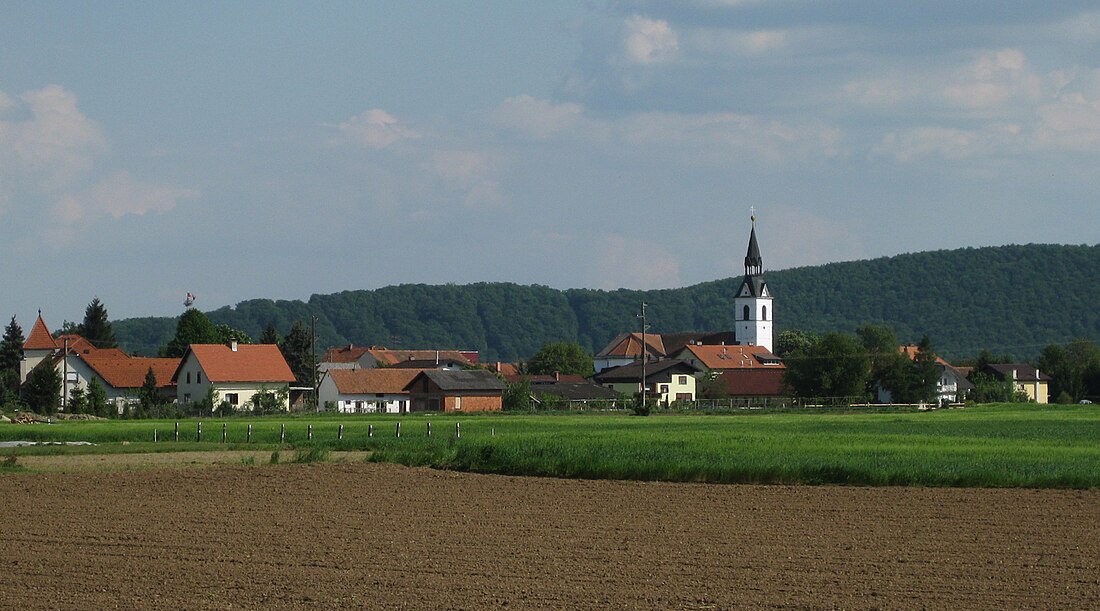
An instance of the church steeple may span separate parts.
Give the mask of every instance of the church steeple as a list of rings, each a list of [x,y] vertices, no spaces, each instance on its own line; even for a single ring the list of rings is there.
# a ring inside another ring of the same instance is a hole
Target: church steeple
[[[772,307],[772,296],[763,277],[763,264],[755,229],[756,217],[754,211],[751,217],[752,224],[747,253],[745,259],[745,274],[734,301],[737,324],[736,333],[738,343],[744,345],[757,345],[772,349],[772,318],[774,314]]]
[[[751,215],[752,226],[747,253],[745,259],[745,276],[757,276],[762,275],[762,259],[755,231],[755,214]]]

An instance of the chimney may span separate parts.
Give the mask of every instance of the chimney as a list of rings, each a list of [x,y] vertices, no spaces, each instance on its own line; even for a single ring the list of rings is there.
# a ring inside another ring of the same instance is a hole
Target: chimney
[[[236,352],[237,352],[238,348],[238,342],[235,340],[231,340],[229,344],[231,351]]]

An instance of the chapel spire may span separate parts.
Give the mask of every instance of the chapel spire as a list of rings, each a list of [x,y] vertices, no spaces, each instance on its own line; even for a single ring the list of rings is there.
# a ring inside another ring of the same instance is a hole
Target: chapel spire
[[[752,227],[747,252],[745,259],[745,276],[758,276],[762,275],[762,259],[755,231],[755,214],[751,215]]]

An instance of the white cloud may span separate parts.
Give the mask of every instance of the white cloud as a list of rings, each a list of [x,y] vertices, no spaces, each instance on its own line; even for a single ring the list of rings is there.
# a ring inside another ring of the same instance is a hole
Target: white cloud
[[[0,109],[9,109],[24,106],[30,115],[24,120],[0,121],[0,172],[12,180],[31,183],[37,188],[54,189],[71,183],[90,169],[98,156],[107,151],[108,145],[98,125],[78,110],[76,95],[59,86],[51,85],[41,89],[28,91],[19,96],[20,105],[7,96],[0,94]]]
[[[953,160],[991,155],[1001,150],[1023,146],[1025,134],[1021,125],[1010,123],[990,124],[978,129],[962,129],[933,126],[927,126],[889,132],[884,135],[882,141],[872,151],[877,154],[891,156],[900,162],[910,162],[924,157],[937,156]]]
[[[752,116],[729,113],[686,114],[676,113],[639,113],[619,121],[616,125],[624,141],[630,144],[642,144],[699,149],[730,161],[747,158],[753,158],[777,161],[795,158],[835,157],[843,153],[844,132],[838,128],[817,124],[792,125]]]
[[[638,15],[632,15],[625,20],[623,26],[623,45],[625,54],[628,60],[640,64],[655,64],[668,62],[674,58],[679,48],[677,33],[669,26],[668,21],[652,19]]]
[[[779,50],[785,48],[789,42],[789,35],[788,31],[778,30],[736,31],[705,28],[693,32],[690,37],[691,46],[707,53],[733,53],[737,55],[758,55]]]
[[[507,98],[496,111],[494,116],[499,123],[523,133],[536,140],[543,140],[563,131],[573,129],[584,120],[584,108],[576,103],[559,103],[538,99],[526,94],[518,96]]]
[[[614,234],[609,234],[595,237],[596,242],[594,260],[589,269],[591,286],[603,289],[611,290],[621,288],[668,288],[681,286],[678,260],[662,246],[651,241]]]
[[[430,170],[440,179],[447,190],[461,194],[461,200],[464,207],[474,209],[496,208],[503,204],[505,199],[500,190],[499,180],[497,179],[498,165],[490,155],[480,152],[464,150],[434,152],[428,165]]]
[[[99,182],[81,195],[69,195],[62,198],[54,208],[55,216],[63,222],[72,223],[91,217],[106,215],[116,218],[131,214],[142,215],[152,212],[165,212],[174,208],[181,199],[196,198],[200,194],[194,189],[161,186],[135,180],[127,172],[121,171]]]
[[[420,134],[404,125],[386,111],[377,108],[368,110],[342,123],[337,126],[341,142],[373,149],[382,149],[400,141],[418,138]]]
[[[840,261],[861,259],[867,256],[861,236],[864,230],[851,221],[842,220],[836,215],[823,216],[806,207],[780,204],[761,206],[758,210],[758,237],[766,248],[765,263],[768,269],[780,269],[798,266],[819,264],[823,261]]]

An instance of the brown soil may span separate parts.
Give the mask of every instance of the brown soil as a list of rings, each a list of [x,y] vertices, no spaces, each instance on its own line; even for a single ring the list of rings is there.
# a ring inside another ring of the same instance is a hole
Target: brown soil
[[[579,481],[475,475],[350,462],[341,464],[228,466],[210,468],[0,475],[0,608],[121,608],[204,609],[257,608],[595,608],[694,609],[781,607],[810,608],[1098,608],[1100,599],[1100,491],[1003,490],[754,486]]]

